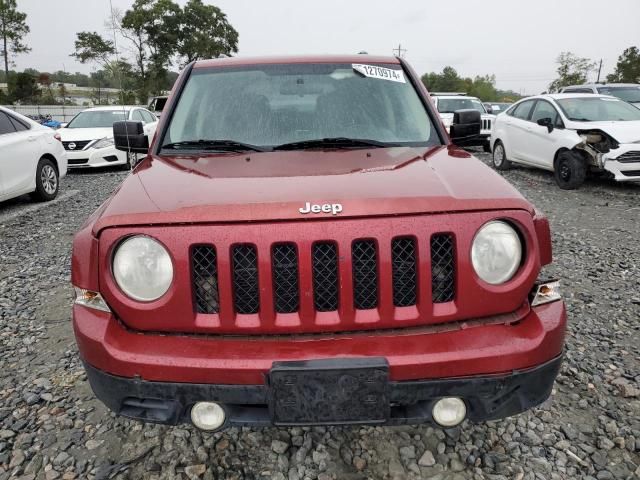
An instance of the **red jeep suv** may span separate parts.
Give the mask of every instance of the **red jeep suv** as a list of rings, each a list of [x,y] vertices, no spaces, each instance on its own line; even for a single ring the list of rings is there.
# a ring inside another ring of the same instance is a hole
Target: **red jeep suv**
[[[77,293],[72,324],[94,394],[116,413],[144,421],[174,424],[188,421],[209,432],[232,425],[396,424],[434,422],[443,427],[510,416],[543,402],[549,395],[562,360],[566,315],[556,281],[540,278],[541,268],[552,261],[548,220],[500,176],[470,154],[453,145],[418,76],[402,59],[356,55],[315,57],[227,58],[190,63],[177,81],[150,146],[139,122],[114,123],[114,141],[119,149],[147,155],[109,199],[91,216],[74,239],[72,281]],[[458,111],[450,136],[459,145],[479,134],[479,112]]]

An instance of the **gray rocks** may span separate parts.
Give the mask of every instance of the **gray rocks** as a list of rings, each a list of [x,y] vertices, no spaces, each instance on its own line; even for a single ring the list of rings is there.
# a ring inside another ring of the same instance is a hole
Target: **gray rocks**
[[[435,459],[432,452],[428,450],[426,450],[420,458],[418,462],[418,465],[428,467],[435,465]]]
[[[542,275],[561,278],[569,316],[565,361],[550,401],[522,415],[484,424],[463,423],[463,427],[449,431],[427,426],[373,427],[236,428],[209,435],[189,426],[172,427],[142,424],[113,416],[92,396],[74,343],[68,317],[72,298],[69,290],[70,238],[89,214],[118,184],[125,174],[109,172],[73,174],[63,180],[63,187],[81,191],[73,198],[0,223],[0,457],[0,480],[148,479],[217,480],[339,480],[343,478],[462,480],[605,480],[640,476],[640,421],[637,408],[638,368],[640,266],[636,244],[628,239],[640,238],[640,186],[611,184],[605,181],[589,181],[579,190],[569,194],[556,188],[548,173],[515,168],[503,174],[549,216],[553,234],[555,263],[545,269]]]
[[[279,440],[273,440],[271,444],[271,449],[276,453],[280,454],[284,454],[287,450],[289,448],[289,444],[283,441]]]

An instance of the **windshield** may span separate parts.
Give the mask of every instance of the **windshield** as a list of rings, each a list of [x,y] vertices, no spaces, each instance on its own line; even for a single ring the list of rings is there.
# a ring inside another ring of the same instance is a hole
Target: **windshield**
[[[254,65],[246,67],[195,69],[189,79],[174,111],[162,145],[192,143],[215,145],[210,141],[219,140],[231,141],[269,149],[289,143],[330,138],[364,139],[396,145],[432,145],[441,143],[425,108],[411,83],[404,77],[398,65],[384,65],[380,72],[395,70],[397,76],[392,79],[365,75],[350,64],[286,64],[282,65]]]
[[[482,113],[486,113],[484,107],[480,101],[475,99],[465,98],[447,99],[439,98],[437,104],[438,111],[441,113],[453,113],[456,111],[466,109],[471,109],[476,110]]]
[[[582,97],[578,98],[569,98],[556,100],[563,112],[570,120],[575,121],[595,122],[596,121],[636,121],[640,120],[640,109],[618,99],[614,98],[592,97]]]
[[[102,110],[100,111],[92,111],[82,112],[75,116],[69,123],[66,128],[111,128],[114,122],[126,120],[126,114],[121,110]]]
[[[634,103],[640,103],[640,86],[616,87],[610,86],[612,87],[602,87],[598,88],[598,93],[606,95],[611,95],[621,99],[627,102]]]

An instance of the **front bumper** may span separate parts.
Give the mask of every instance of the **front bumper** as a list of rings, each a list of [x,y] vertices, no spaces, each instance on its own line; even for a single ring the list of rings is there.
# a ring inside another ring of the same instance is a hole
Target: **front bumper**
[[[94,168],[125,164],[127,159],[125,152],[116,150],[114,146],[110,146],[99,149],[89,148],[82,150],[67,150],[68,166],[69,169],[82,168]]]
[[[391,413],[388,424],[431,422],[432,403],[441,396],[460,396],[466,400],[470,420],[479,421],[512,415],[543,401],[549,394],[563,350],[566,325],[566,312],[562,300],[534,307],[525,304],[517,312],[492,318],[426,327],[351,333],[280,336],[247,336],[156,334],[131,331],[111,314],[77,305],[73,307],[74,330],[81,355],[87,367],[90,382],[97,396],[114,411],[123,415],[144,420],[175,424],[186,420],[195,401],[218,401],[225,405],[229,422],[236,424],[270,424],[267,400],[269,375],[275,362],[289,362],[301,360],[383,358],[388,364]]]
[[[619,182],[640,182],[640,161],[623,161],[624,155],[640,152],[640,145],[636,144],[626,144],[602,156],[604,170],[612,174],[614,179]]]
[[[533,368],[497,375],[396,382],[388,382],[387,389],[390,406],[387,421],[375,423],[379,425],[394,425],[435,423],[432,414],[434,404],[439,398],[455,396],[465,401],[468,421],[479,422],[500,419],[520,413],[542,403],[549,397],[562,360],[561,355]],[[250,386],[164,382],[153,382],[114,376],[85,364],[89,381],[96,396],[114,412],[125,417],[143,421],[173,425],[190,422],[190,412],[193,405],[199,401],[216,402],[225,410],[226,420],[222,428],[237,426],[273,426],[269,402],[270,394],[268,385],[254,385]],[[345,421],[341,424],[361,423]]]

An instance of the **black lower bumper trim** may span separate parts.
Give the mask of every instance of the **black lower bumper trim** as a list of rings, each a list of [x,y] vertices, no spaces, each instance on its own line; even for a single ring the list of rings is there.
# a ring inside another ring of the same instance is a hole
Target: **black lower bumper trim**
[[[548,362],[535,367],[506,374],[460,378],[389,382],[390,415],[386,425],[433,423],[432,412],[433,405],[439,398],[453,396],[463,398],[467,407],[467,419],[477,422],[499,419],[517,414],[540,404],[548,398],[561,365],[562,355]],[[265,385],[221,385],[155,382],[114,376],[85,364],[89,381],[95,394],[103,403],[117,414],[142,421],[175,425],[181,423],[190,422],[190,408],[198,401],[208,401],[220,403],[225,410],[227,419],[225,426],[272,426],[271,414],[269,410],[269,387]]]

